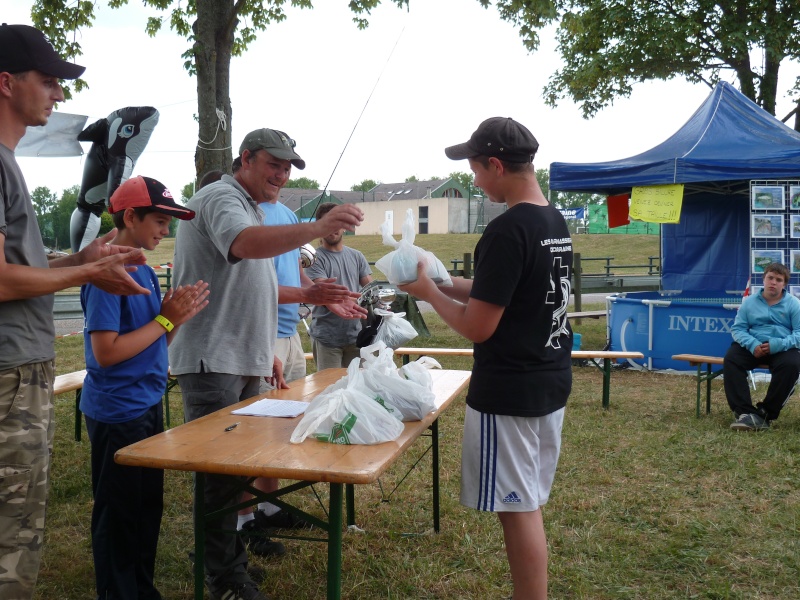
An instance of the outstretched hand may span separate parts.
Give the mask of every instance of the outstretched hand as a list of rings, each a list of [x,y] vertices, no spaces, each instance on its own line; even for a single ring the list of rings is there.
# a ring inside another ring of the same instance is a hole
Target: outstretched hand
[[[349,299],[349,300],[336,304],[329,304],[325,306],[329,311],[338,316],[344,319],[364,319],[368,317],[368,312],[365,308],[360,306],[355,300]]]
[[[359,292],[351,292],[346,286],[333,283],[337,280],[333,278],[317,280],[313,285],[303,288],[303,291],[306,299],[305,302],[316,305],[328,305],[345,302],[361,297]]]
[[[131,254],[130,259],[126,261],[126,264],[146,264],[146,258],[143,252],[139,249],[135,249],[131,247],[115,245],[109,243],[116,237],[118,230],[115,228],[104,235],[95,239],[81,250],[77,253],[80,257],[80,264],[85,264],[97,261],[103,258],[117,254]],[[133,256],[133,252],[138,253]]]
[[[342,229],[354,231],[357,226],[360,225],[364,218],[363,212],[360,208],[353,204],[346,203],[337,206],[333,208],[318,221],[316,222],[320,228],[321,233],[319,237],[324,237]]]
[[[133,250],[127,252],[114,254],[94,261],[90,264],[91,272],[88,282],[102,290],[115,295],[133,295],[140,294],[149,295],[151,291],[137,284],[128,273],[137,271],[136,264],[145,264],[145,257],[141,250],[137,249]]]
[[[417,273],[418,277],[416,281],[396,286],[401,290],[408,293],[421,300],[428,301],[439,292],[438,288],[431,278],[426,273],[427,269],[424,262],[418,262],[417,267]]]
[[[165,294],[161,306],[161,314],[176,326],[180,325],[193,317],[208,305],[207,298],[210,292],[208,289],[208,284],[200,279],[196,284],[190,285],[180,286],[174,290],[170,288]]]

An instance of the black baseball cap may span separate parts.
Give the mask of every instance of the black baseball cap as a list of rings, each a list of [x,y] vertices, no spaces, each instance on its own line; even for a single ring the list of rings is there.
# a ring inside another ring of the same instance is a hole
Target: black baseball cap
[[[63,60],[55,50],[42,32],[33,27],[26,25],[3,23],[0,27],[0,72],[7,72],[13,74],[34,70],[61,79],[71,80],[80,77],[85,72],[85,67]]]
[[[511,118],[493,117],[482,122],[467,142],[445,148],[445,153],[448,158],[455,160],[460,160],[480,156],[495,157],[505,161],[516,163],[524,163],[531,162],[539,146],[538,142],[531,132],[524,126]]]
[[[171,193],[163,184],[153,178],[138,176],[129,179],[120,185],[112,195],[109,201],[109,213],[113,214],[129,208],[152,207],[155,212],[163,213],[185,221],[195,218],[195,212],[180,205],[175,202]]]
[[[246,135],[240,147],[239,155],[241,156],[246,149],[252,152],[262,149],[278,159],[289,160],[291,164],[301,170],[305,169],[305,162],[294,150],[296,142],[285,133],[278,130],[263,128],[251,132]]]

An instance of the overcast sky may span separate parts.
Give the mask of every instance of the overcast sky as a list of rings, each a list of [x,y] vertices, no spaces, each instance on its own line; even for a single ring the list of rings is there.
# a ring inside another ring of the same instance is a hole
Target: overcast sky
[[[305,171],[294,170],[293,177],[308,176],[324,186],[333,173],[330,190],[345,190],[367,178],[393,184],[413,175],[421,179],[469,170],[466,161],[452,162],[443,155],[443,147],[465,141],[482,120],[491,116],[511,116],[530,128],[541,144],[534,165],[546,169],[551,162],[596,162],[632,156],[662,142],[685,122],[711,91],[707,87],[678,81],[637,84],[631,98],[619,100],[589,121],[583,119],[577,106],[565,100],[556,110],[543,104],[542,89],[559,64],[552,31],[543,31],[540,51],[528,55],[514,27],[500,20],[495,8],[483,9],[476,0],[412,0],[410,11],[401,10],[387,0],[373,12],[368,30],[357,31],[345,0],[326,0],[313,10],[289,10],[289,19],[264,31],[243,57],[234,58],[231,70],[232,134],[235,157],[245,133],[264,126],[284,130],[297,141],[297,150],[307,163]],[[120,107],[150,105],[160,110],[160,121],[133,173],[157,178],[176,194],[194,178],[194,149],[197,142],[196,109],[196,81],[185,72],[181,55],[188,43],[167,30],[152,39],[143,33],[146,17],[154,12],[135,3],[113,11],[100,2],[95,27],[82,33],[83,57],[75,61],[87,67],[84,77],[91,87],[59,107],[60,112],[87,115],[89,124]],[[30,190],[42,184],[56,193],[81,181],[84,158],[19,158]],[[4,22],[30,24],[30,0],[2,0]],[[784,63],[778,94],[787,88],[800,68]],[[777,113],[782,118],[793,106],[780,96]],[[380,80],[357,126],[356,121],[380,75]],[[355,132],[346,150],[345,145],[354,127]]]

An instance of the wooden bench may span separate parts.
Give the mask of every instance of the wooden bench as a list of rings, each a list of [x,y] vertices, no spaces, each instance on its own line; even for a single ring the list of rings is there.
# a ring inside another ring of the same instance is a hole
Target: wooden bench
[[[711,410],[711,381],[723,373],[723,369],[719,369],[714,372],[712,365],[723,365],[723,357],[691,354],[677,354],[672,356],[672,360],[689,362],[690,366],[697,366],[696,381],[697,385],[696,408],[696,417],[700,418],[701,396],[702,383],[706,382],[706,414],[710,414]],[[758,369],[769,369],[768,365],[758,365]],[[702,368],[705,364],[705,370]]]
[[[82,370],[56,376],[54,382],[54,396],[73,391],[75,391],[75,414],[74,437],[75,441],[81,441],[82,430],[81,425],[81,418],[80,401],[83,384],[86,374],[86,370]],[[168,429],[170,426],[170,416],[169,393],[177,384],[177,379],[168,374],[167,384],[163,398],[166,423]]]
[[[607,409],[610,405],[610,382],[612,361],[622,359],[640,359],[645,358],[641,352],[580,350],[572,352],[572,359],[588,360],[603,372],[603,389],[602,406]],[[402,356],[403,364],[408,364],[410,355],[427,356],[473,356],[473,349],[429,348],[401,347],[394,350],[395,354]],[[602,360],[602,366],[598,364],[597,360]]]
[[[86,370],[82,370],[56,376],[54,382],[54,396],[73,391],[75,391],[75,428],[74,435],[76,441],[80,441],[81,437],[80,406],[80,400],[84,379],[86,375]]]
[[[598,310],[596,311],[589,311],[571,312],[567,313],[567,318],[572,319],[591,318],[596,319],[602,318],[607,316],[606,310]]]

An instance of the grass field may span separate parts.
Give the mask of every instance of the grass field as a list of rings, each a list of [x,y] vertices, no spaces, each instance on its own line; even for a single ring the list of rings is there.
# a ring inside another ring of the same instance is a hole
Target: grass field
[[[745,435],[728,430],[731,417],[718,380],[713,383],[713,414],[694,418],[695,383],[691,377],[620,368],[612,374],[610,409],[601,408],[602,374],[593,366],[575,366],[573,388],[564,423],[562,454],[553,491],[544,513],[550,551],[550,597],[557,599],[797,599],[800,576],[800,487],[797,480],[800,451],[800,407],[791,400],[772,431]],[[511,595],[501,531],[495,516],[464,509],[458,503],[460,446],[464,404],[460,397],[440,419],[442,475],[442,533],[431,534],[429,462],[425,458],[390,498],[384,497],[417,457],[410,452],[375,485],[356,487],[357,524],[365,531],[344,533],[343,598],[356,600],[391,599],[496,599]],[[57,427],[44,558],[36,597],[41,600],[95,598],[89,532],[91,507],[89,444],[72,440],[74,398],[64,396],[56,402]],[[192,599],[190,564],[186,556],[192,544],[190,476],[169,471],[156,578],[164,599]],[[325,598],[325,545],[288,541],[288,554],[277,560],[253,559],[268,572],[261,589],[281,600]],[[657,253],[657,239],[631,240],[632,236],[575,236],[575,246],[586,256],[612,256],[630,265]],[[462,347],[467,343],[432,314],[424,315],[433,337],[413,340],[417,346]],[[83,368],[82,338],[73,336],[57,340],[58,373]],[[605,320],[585,320],[574,328],[583,334],[583,348],[602,348],[605,343]],[[436,253],[443,261],[472,250],[474,240],[446,240]],[[362,249],[371,262],[387,250],[355,237],[347,242]],[[298,501],[313,512],[321,511],[311,492],[298,493]],[[468,358],[441,359],[444,368],[470,369]],[[179,394],[172,394],[173,424],[182,420]],[[433,235],[418,241],[431,250]],[[326,486],[314,486],[325,499]]]

